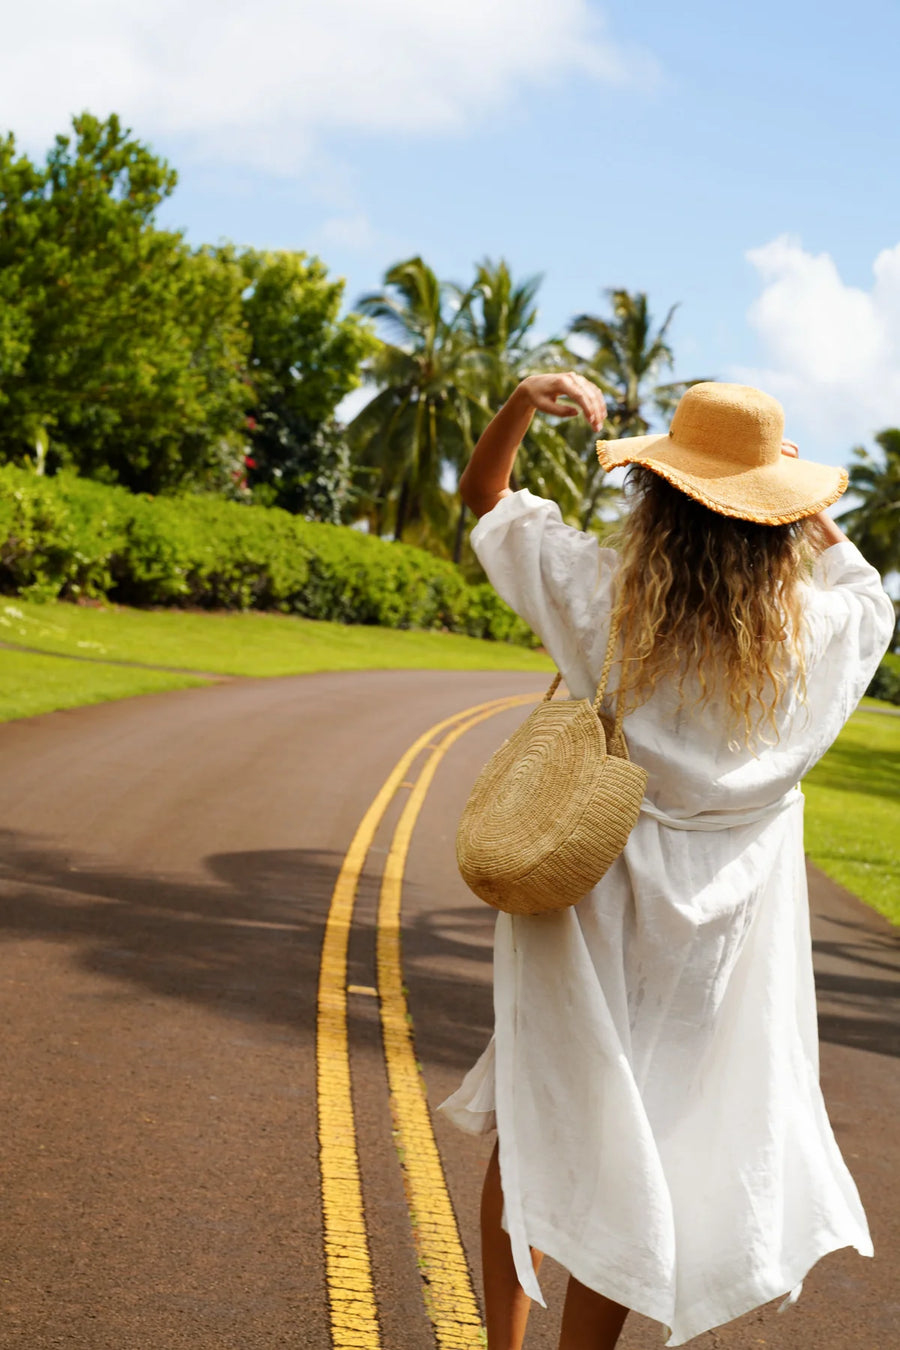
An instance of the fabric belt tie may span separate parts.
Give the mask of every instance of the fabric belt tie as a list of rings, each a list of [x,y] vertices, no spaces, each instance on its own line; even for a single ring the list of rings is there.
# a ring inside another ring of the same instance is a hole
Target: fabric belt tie
[[[803,793],[799,787],[794,787],[773,803],[743,811],[702,812],[690,817],[681,818],[670,815],[645,798],[641,805],[641,813],[672,829],[692,831],[720,831],[773,818],[803,799]]]

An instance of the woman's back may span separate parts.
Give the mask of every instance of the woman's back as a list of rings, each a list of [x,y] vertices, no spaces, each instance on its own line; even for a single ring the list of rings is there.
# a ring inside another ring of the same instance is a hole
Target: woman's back
[[[847,475],[825,466],[780,463],[783,414],[766,394],[736,386],[701,386],[685,394],[668,435],[601,444],[601,460],[634,460],[676,486],[660,490],[618,554],[564,523],[555,504],[506,486],[517,446],[536,406],[558,415],[566,393],[599,425],[603,398],[580,377],[530,377],[482,435],[467,473],[479,516],[471,541],[496,590],[538,633],[576,698],[594,698],[614,609],[623,619],[625,733],[631,756],[649,774],[645,802],[623,852],[589,894],[570,908],[537,917],[497,915],[494,967],[495,1037],[443,1110],[465,1130],[498,1132],[500,1176],[515,1277],[526,1294],[540,1299],[529,1246],[552,1255],[595,1295],[598,1327],[613,1303],[666,1324],[674,1346],[794,1288],[822,1254],[845,1245],[872,1254],[865,1215],[828,1123],[818,1081],[816,1018],[803,845],[803,797],[796,784],[835,738],[873,674],[893,630],[894,612],[875,572],[821,511],[844,487]],[[827,546],[806,573],[795,522],[814,516]],[[706,522],[674,499],[658,507],[676,488],[716,515]],[[487,1278],[488,1318],[506,1306]]]
[[[707,812],[741,812],[773,803],[797,783],[830,745],[868,685],[893,628],[893,613],[877,573],[851,543],[840,543],[822,552],[800,590],[806,667],[802,683],[796,670],[775,710],[777,737],[768,732],[767,743],[741,744],[721,690],[701,704],[698,677],[688,670],[682,689],[674,679],[660,681],[644,703],[630,713],[626,725],[630,753],[650,774],[646,798],[660,810],[679,819]],[[534,628],[561,671],[574,698],[593,698],[606,649],[619,559],[615,551],[600,546],[596,537],[564,524],[555,504],[523,490],[505,498],[475,526],[471,542],[495,589]],[[610,687],[610,702],[617,689],[615,666]]]

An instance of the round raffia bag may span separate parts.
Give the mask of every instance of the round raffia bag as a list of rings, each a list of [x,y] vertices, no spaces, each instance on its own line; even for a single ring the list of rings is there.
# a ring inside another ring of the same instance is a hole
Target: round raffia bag
[[[594,887],[621,852],[638,816],[648,774],[629,759],[618,701],[614,720],[600,713],[618,634],[618,621],[613,621],[596,698],[551,702],[562,677],[557,673],[541,703],[490,759],[472,789],[457,830],[457,860],[462,877],[476,895],[491,906],[512,914],[535,915],[562,910],[579,901]]]

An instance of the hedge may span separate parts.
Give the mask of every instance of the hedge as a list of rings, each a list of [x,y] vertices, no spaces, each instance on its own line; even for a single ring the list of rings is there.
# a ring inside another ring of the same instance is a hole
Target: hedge
[[[308,522],[276,507],[249,506],[208,495],[150,497],[78,477],[66,470],[51,478],[9,465],[0,467],[0,592],[35,599],[101,598],[128,605],[274,610],[316,619],[404,628],[439,629],[534,646],[537,640],[487,584],[469,585],[455,565],[416,548],[379,539],[347,527]]]
[[[888,654],[883,657],[881,663],[866,692],[869,697],[876,698],[900,705],[900,655]]]

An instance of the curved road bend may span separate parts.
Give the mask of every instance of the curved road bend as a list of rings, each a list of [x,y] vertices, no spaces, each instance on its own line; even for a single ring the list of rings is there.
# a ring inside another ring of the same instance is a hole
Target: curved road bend
[[[543,677],[502,673],[374,672],[241,681],[62,712],[0,726],[0,929],[5,943],[0,987],[4,1080],[0,1124],[0,1347],[21,1350],[243,1350],[330,1347],[316,1136],[315,1013],[322,935],[336,877],[360,819],[403,751],[433,723],[484,700],[543,689]],[[877,1252],[874,1263],[843,1252],[820,1262],[796,1308],[780,1317],[770,1308],[693,1342],[700,1349],[889,1350],[900,1345],[900,1297],[896,1292],[900,1085],[896,1010],[900,961],[893,931],[839,888],[812,876],[822,1034],[822,1076],[833,1122],[870,1214]],[[452,847],[456,820],[476,770],[523,715],[519,708],[480,723],[454,743],[437,770],[413,836],[403,897],[403,967],[419,1057],[432,1104],[453,1089],[490,1034],[490,912],[467,892],[456,874]],[[348,1013],[353,1091],[366,1222],[383,1350],[431,1350],[433,1344],[391,1127],[377,1007],[374,938],[378,879],[403,798],[402,790],[377,833],[360,887],[350,940]],[[439,1118],[434,1131],[477,1288],[477,1198],[488,1145],[460,1135]],[[549,1268],[543,1281],[551,1308],[534,1312],[528,1345],[552,1350],[559,1314],[562,1274]],[[631,1318],[622,1350],[660,1346],[658,1327]]]

